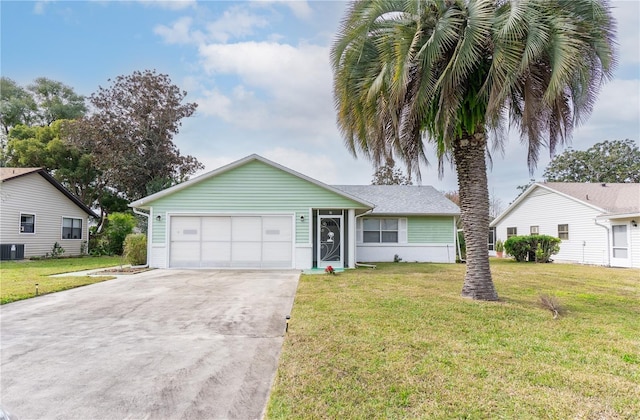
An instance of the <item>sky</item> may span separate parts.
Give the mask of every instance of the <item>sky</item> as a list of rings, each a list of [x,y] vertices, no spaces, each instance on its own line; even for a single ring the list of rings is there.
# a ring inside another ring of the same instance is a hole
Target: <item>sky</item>
[[[25,87],[40,76],[59,81],[86,96],[111,85],[110,79],[148,69],[168,75],[173,83],[188,92],[186,101],[198,103],[196,114],[185,119],[174,142],[182,154],[195,156],[209,171],[254,153],[328,184],[371,184],[374,166],[363,157],[354,158],[346,148],[336,123],[329,52],[347,5],[344,1],[193,1],[19,1],[0,0],[0,73]],[[590,118],[574,131],[571,146],[581,151],[603,140],[627,139],[640,140],[640,0],[611,2],[618,27],[618,65],[613,79],[602,88]],[[545,149],[541,154],[537,169],[530,175],[526,160],[526,148],[513,131],[503,153],[495,152],[488,172],[489,192],[506,206],[518,195],[518,186],[527,184],[532,177],[540,181],[551,156]],[[434,164],[421,168],[423,185],[432,185],[440,191],[458,190],[455,173],[448,164],[443,179],[438,178],[436,153],[429,147],[428,158]]]

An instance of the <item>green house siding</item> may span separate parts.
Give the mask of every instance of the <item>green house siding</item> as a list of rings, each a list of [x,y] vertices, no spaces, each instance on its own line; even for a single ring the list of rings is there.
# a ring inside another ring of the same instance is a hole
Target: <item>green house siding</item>
[[[408,217],[408,243],[452,243],[454,239],[454,235],[453,231],[454,227],[453,217],[449,216],[428,216],[424,217]]]
[[[214,212],[229,213],[295,213],[296,223],[296,243],[309,243],[310,216],[309,218],[309,208],[365,208],[362,204],[337,194],[311,182],[259,161],[253,161],[212,177],[149,203],[153,210],[153,243],[158,244],[165,243],[166,213],[174,211],[200,213]],[[163,219],[159,222],[154,218],[161,215]],[[305,221],[300,220],[301,215],[305,215]]]

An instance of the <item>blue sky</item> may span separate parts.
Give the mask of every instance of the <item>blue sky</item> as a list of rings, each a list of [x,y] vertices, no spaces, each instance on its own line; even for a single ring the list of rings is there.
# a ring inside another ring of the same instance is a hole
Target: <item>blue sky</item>
[[[0,5],[1,49],[0,73],[25,86],[39,76],[61,81],[87,96],[119,75],[127,75],[136,70],[153,69],[169,75],[172,82],[188,92],[187,101],[199,103],[197,114],[185,120],[174,141],[183,154],[192,154],[206,165],[207,172],[254,152],[328,184],[369,184],[372,178],[373,166],[362,158],[355,160],[346,149],[335,124],[329,56],[329,50],[347,3],[339,1],[168,1],[2,1]],[[640,136],[640,1],[612,1],[618,24],[619,63],[614,80],[603,88],[591,118],[574,132],[572,147],[583,150],[602,140],[628,138],[638,141]],[[526,149],[513,134],[502,155],[493,155],[493,167],[488,174],[490,191],[507,205],[517,194],[517,186],[526,184],[530,178],[526,162]],[[444,179],[438,179],[436,165],[422,169],[422,183],[443,190],[457,190],[455,173],[447,169]],[[544,151],[534,176],[539,180],[550,157]]]

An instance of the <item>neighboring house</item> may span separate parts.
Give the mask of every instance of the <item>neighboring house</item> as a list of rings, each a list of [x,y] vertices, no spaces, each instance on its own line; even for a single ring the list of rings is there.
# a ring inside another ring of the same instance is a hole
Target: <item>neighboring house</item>
[[[97,217],[93,212],[42,168],[0,168],[0,250],[2,259],[18,259],[44,255],[51,252],[55,242],[59,243],[65,250],[64,255],[80,255],[83,249],[86,253],[88,238],[88,216]]]
[[[543,234],[561,238],[560,252],[552,258],[559,261],[608,266],[640,268],[640,187],[639,183],[536,183],[531,186],[499,216],[490,223],[494,233],[490,237],[489,250],[493,254],[492,238],[504,240],[513,235]]]
[[[356,262],[393,261],[396,255],[406,261],[455,262],[456,219],[459,214],[459,208],[431,187],[407,186],[330,186],[256,155],[245,158],[132,203],[130,207],[147,211],[149,216],[148,251],[150,266],[159,268],[174,267],[296,268],[355,267]]]

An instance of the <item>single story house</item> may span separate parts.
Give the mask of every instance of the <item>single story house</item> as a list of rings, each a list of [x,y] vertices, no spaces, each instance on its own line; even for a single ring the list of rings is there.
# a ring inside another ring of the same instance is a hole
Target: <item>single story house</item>
[[[456,262],[456,219],[459,215],[458,207],[430,186],[330,186],[254,154],[225,166],[131,203],[130,207],[148,217],[148,262],[151,267],[272,268],[288,268],[303,269],[332,267],[336,268],[355,267],[356,262],[392,261],[398,257],[406,261],[439,262]]]
[[[20,259],[44,255],[51,252],[56,241],[65,251],[64,255],[79,255],[87,251],[88,237],[88,217],[98,217],[95,213],[59,183],[44,168],[10,168],[2,167],[0,171],[0,254],[1,260]]]
[[[511,236],[518,235],[541,234],[557,237],[562,240],[559,253],[552,258],[557,261],[607,266],[640,268],[640,187],[639,183],[571,183],[551,182],[533,184],[490,224],[493,230],[489,243],[490,254],[493,254],[493,238],[504,241]]]

